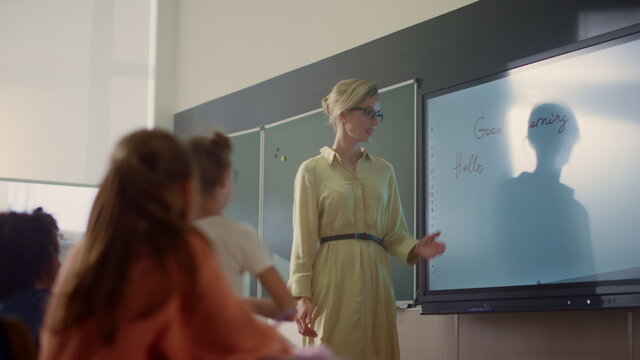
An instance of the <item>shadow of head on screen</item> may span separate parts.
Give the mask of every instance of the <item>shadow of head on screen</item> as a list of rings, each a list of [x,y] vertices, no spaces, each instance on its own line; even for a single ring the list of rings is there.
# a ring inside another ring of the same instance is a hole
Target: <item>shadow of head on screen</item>
[[[574,190],[560,181],[562,170],[569,161],[574,146],[579,139],[579,132],[577,120],[568,106],[556,103],[544,103],[533,108],[528,119],[527,138],[536,155],[536,166],[533,172],[523,172],[513,178],[508,179],[498,187],[497,205],[497,246],[496,253],[501,258],[495,259],[503,265],[502,274],[505,285],[519,285],[559,282],[591,275],[595,272],[590,237],[590,231],[588,214],[584,206],[575,199]]]

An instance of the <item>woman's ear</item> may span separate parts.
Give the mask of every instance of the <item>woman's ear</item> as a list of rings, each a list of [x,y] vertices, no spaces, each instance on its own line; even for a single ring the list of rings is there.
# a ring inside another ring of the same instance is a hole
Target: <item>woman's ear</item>
[[[346,115],[344,111],[342,112],[338,115],[338,118],[341,123],[346,123]]]

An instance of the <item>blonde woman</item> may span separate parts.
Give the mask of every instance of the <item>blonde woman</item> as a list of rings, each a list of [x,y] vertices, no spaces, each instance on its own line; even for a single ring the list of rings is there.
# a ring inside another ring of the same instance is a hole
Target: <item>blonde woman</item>
[[[369,142],[383,118],[380,106],[377,86],[366,80],[351,79],[340,81],[322,101],[323,108],[335,130],[334,146],[321,148],[320,154],[302,163],[295,178],[293,216],[293,238],[289,287],[297,302],[296,324],[307,345],[318,341],[330,347],[337,356],[355,359],[399,359],[399,353],[392,282],[387,252],[411,265],[421,258],[431,258],[444,253],[445,245],[436,240],[440,233],[429,234],[419,241],[410,235],[403,214],[393,167],[388,162],[367,152],[361,145]]]

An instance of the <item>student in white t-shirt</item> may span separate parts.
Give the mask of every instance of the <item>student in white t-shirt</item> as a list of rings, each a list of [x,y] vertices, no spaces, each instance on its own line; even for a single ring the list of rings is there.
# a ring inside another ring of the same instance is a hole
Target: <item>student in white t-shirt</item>
[[[273,265],[271,257],[268,251],[260,240],[255,230],[248,224],[223,217],[222,212],[229,202],[237,175],[231,168],[230,156],[232,149],[230,138],[219,132],[215,132],[212,137],[194,137],[189,140],[188,145],[195,167],[200,187],[200,199],[193,199],[194,203],[192,217],[196,226],[211,241],[224,272],[237,294],[241,296],[242,276],[246,270],[257,278],[273,299],[244,298],[245,302],[258,314],[269,318],[293,320],[295,313],[295,301],[288,290],[285,283]]]

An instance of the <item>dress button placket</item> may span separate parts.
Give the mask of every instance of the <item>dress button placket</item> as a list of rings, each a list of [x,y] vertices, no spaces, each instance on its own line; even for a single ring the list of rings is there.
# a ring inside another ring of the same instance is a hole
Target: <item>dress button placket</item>
[[[356,212],[357,232],[365,232],[364,225],[364,196],[363,192],[362,185],[357,176],[354,176],[354,182],[356,190],[356,208],[357,214]]]

